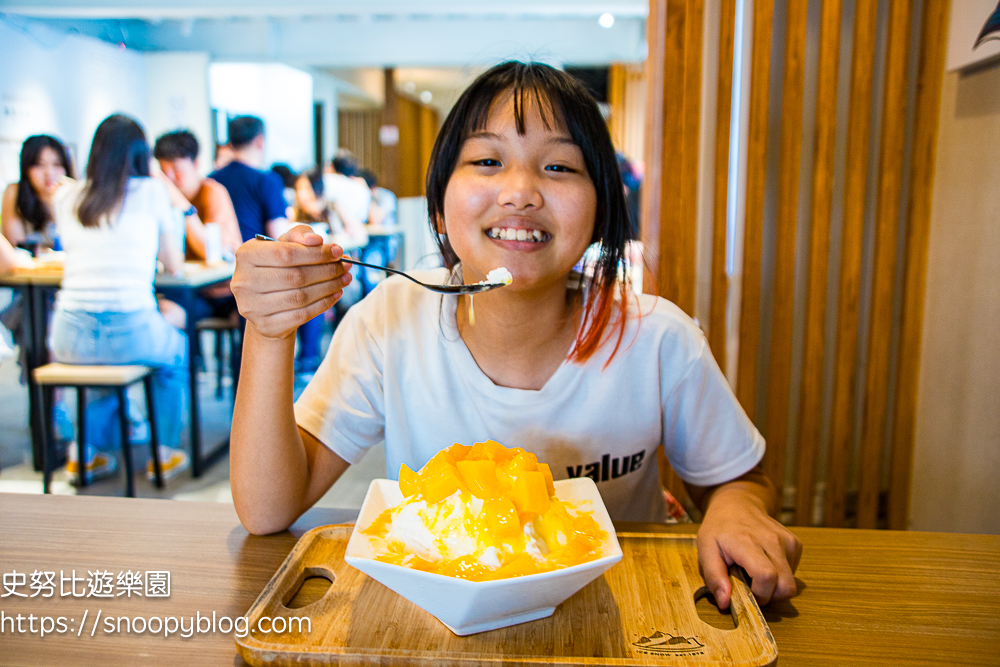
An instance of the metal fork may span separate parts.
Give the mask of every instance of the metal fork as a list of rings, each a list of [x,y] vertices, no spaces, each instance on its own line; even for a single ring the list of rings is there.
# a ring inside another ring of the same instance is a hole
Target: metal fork
[[[347,257],[343,257],[338,261],[368,268],[385,271],[402,276],[421,286],[438,293],[460,295],[481,293],[505,286],[505,283],[479,283],[460,285],[435,285],[423,283],[402,271],[383,266],[366,263]],[[263,241],[277,242],[277,240],[262,234],[256,234],[255,239]]]

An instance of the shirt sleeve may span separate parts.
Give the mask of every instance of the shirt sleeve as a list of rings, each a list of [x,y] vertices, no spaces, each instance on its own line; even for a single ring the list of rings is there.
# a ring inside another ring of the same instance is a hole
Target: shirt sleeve
[[[684,481],[697,486],[712,486],[733,480],[753,468],[762,459],[765,449],[764,439],[744,412],[712,355],[703,336],[699,336],[697,352],[678,382],[663,388],[663,432],[665,452],[673,468]],[[665,356],[674,356],[677,351],[664,349],[661,353],[661,362]]]
[[[266,215],[266,221],[270,221],[276,219],[286,217],[286,203],[284,197],[284,185],[279,176],[273,172],[266,172],[265,177],[262,183],[262,190],[263,208]]]
[[[297,424],[318,439],[333,452],[352,465],[359,461],[368,448],[384,440],[385,422],[382,363],[383,359],[381,348],[372,332],[382,330],[378,325],[379,315],[373,312],[374,299],[366,299],[350,309],[336,329],[323,362],[295,404],[295,415]]]
[[[150,189],[151,212],[157,221],[158,235],[168,235],[171,239],[175,238],[175,221],[172,204],[166,186],[153,178],[149,178],[147,187]]]

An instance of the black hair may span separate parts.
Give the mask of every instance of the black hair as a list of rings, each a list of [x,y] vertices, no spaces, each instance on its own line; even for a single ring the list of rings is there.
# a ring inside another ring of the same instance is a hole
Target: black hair
[[[282,163],[277,163],[271,166],[271,171],[276,173],[282,180],[284,188],[294,188],[297,180],[298,176],[291,168],[289,165]]]
[[[377,177],[375,173],[368,169],[363,169],[358,172],[359,176],[364,179],[369,188],[377,187],[378,183]]]
[[[333,168],[336,173],[351,177],[357,174],[358,170],[357,164],[351,156],[341,155],[340,156],[334,157],[331,162]]]
[[[249,144],[259,136],[264,135],[264,122],[259,118],[254,116],[242,115],[230,119],[228,123],[228,131],[229,143],[233,149],[237,149],[241,148]]]
[[[324,192],[323,173],[322,167],[317,167],[314,169],[310,170],[305,173],[313,189],[314,193],[317,197],[322,196]]]
[[[30,169],[38,164],[42,151],[46,148],[52,149],[58,156],[68,177],[74,177],[73,167],[67,151],[59,140],[49,135],[35,135],[27,138],[22,145],[20,156],[20,177],[15,204],[15,210],[19,218],[33,231],[40,232],[52,219],[51,211],[31,183],[29,175]]]
[[[114,114],[102,121],[95,133],[86,170],[87,182],[83,196],[78,207],[78,217],[83,227],[98,227],[102,217],[115,209],[124,199],[129,177],[149,177],[150,152],[144,131],[137,121],[123,114]]]
[[[193,161],[198,157],[200,148],[199,143],[195,135],[187,130],[178,130],[161,135],[156,141],[153,150],[153,156],[159,160],[173,160],[186,158]]]
[[[579,331],[571,358],[582,363],[600,346],[615,300],[615,289],[620,288],[622,299],[626,296],[626,282],[618,280],[618,269],[625,256],[626,243],[634,238],[620,173],[610,135],[596,101],[575,78],[548,65],[531,62],[508,61],[495,66],[482,74],[463,92],[444,122],[433,147],[426,180],[426,194],[431,229],[440,249],[446,266],[451,270],[459,261],[445,233],[438,233],[438,223],[444,221],[444,199],[446,189],[465,141],[470,135],[485,128],[493,105],[505,95],[511,95],[517,132],[522,135],[526,133],[525,110],[527,102],[533,102],[547,128],[562,125],[582,152],[588,174],[595,186],[597,203],[592,243],[600,243],[600,253],[595,263],[593,280],[584,309],[586,323]],[[619,341],[624,330],[625,318],[621,316]]]

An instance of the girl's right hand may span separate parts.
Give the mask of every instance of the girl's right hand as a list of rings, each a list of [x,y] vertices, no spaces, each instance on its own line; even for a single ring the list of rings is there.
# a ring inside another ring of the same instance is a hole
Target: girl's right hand
[[[298,327],[332,307],[343,296],[343,290],[351,281],[351,275],[339,260],[343,255],[343,249],[335,244],[323,245],[322,238],[305,225],[299,225],[280,237],[278,242],[251,240],[241,245],[236,252],[236,266],[231,285],[240,312],[261,336],[273,339],[293,337]]]

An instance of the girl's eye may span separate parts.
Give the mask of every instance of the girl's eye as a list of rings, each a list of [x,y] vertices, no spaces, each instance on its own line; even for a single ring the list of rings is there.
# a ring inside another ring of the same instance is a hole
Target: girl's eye
[[[545,171],[550,171],[562,173],[574,173],[575,170],[565,165],[555,164],[545,166]]]
[[[486,158],[484,159],[474,160],[472,164],[478,166],[491,167],[498,167],[502,166],[498,160],[490,158]]]

